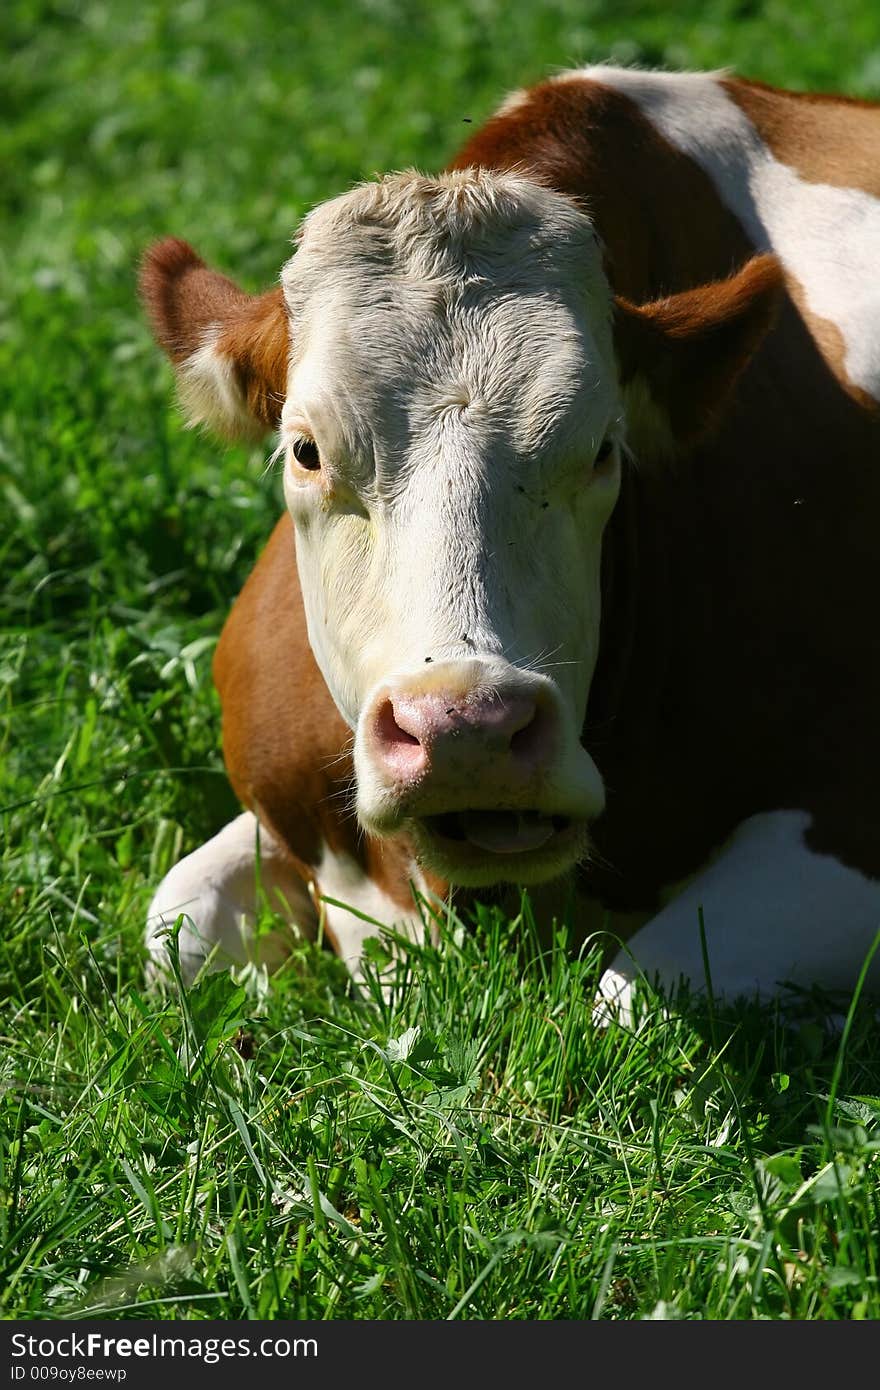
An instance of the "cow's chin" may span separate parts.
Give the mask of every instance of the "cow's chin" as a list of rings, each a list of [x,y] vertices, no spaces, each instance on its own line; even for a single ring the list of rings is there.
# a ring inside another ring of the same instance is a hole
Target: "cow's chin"
[[[448,812],[410,820],[405,827],[421,866],[458,886],[478,888],[510,883],[526,885],[542,883],[562,875],[587,856],[589,845],[588,824],[586,820],[519,810]]]

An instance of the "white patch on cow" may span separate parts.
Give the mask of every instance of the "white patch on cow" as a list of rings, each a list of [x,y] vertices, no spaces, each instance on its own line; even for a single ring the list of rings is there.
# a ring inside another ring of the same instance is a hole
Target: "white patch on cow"
[[[686,979],[695,993],[706,989],[698,913],[702,910],[713,993],[729,998],[775,997],[783,985],[851,992],[880,925],[880,884],[830,857],[812,852],[803,840],[812,818],[804,811],[765,812],[747,819],[706,869],[698,875],[617,954],[602,979],[600,993],[605,1003],[627,1015],[634,978],[640,975],[670,991]],[[880,952],[873,960],[869,978],[875,986],[880,982]]]
[[[530,90],[521,88],[508,93],[493,113],[493,118],[509,115],[527,103],[530,97]]]
[[[424,926],[414,901],[411,910],[404,909],[380,888],[349,855],[333,852],[325,846],[316,873],[321,908],[338,954],[356,980],[362,977],[363,944],[368,938],[380,936],[380,927],[390,927],[400,935],[416,942],[424,941]],[[423,897],[428,897],[426,885],[414,865],[413,872],[413,889]]]
[[[296,331],[282,426],[283,438],[308,430],[321,450],[321,472],[303,473],[289,458],[284,491],[296,528],[297,557],[312,649],[337,705],[353,729],[375,692],[390,682],[420,679],[427,665],[484,662],[489,682],[549,663],[547,676],[565,709],[555,775],[589,786],[590,811],[596,812],[597,771],[578,740],[598,646],[601,536],[617,495],[619,471],[592,473],[592,461],[606,433],[620,429],[620,403],[611,332],[611,300],[592,223],[571,201],[522,177],[469,170],[429,179],[413,173],[389,176],[317,208],[306,221],[299,249],[281,278]],[[359,814],[368,826],[370,775],[360,741],[355,746]]]
[[[182,408],[190,427],[202,425],[220,434],[254,435],[255,423],[240,387],[232,359],[218,351],[216,346],[220,331],[217,327],[207,330],[201,346],[183,362],[178,371],[178,391]]]
[[[708,174],[724,203],[739,220],[757,251],[773,250],[801,287],[811,313],[836,325],[844,340],[846,373],[850,382],[880,401],[880,275],[880,200],[862,190],[806,181],[772,154],[747,116],[720,85],[719,74],[688,73],[666,74],[600,66],[563,74],[556,81],[589,79],[617,89],[633,101],[667,141],[686,154]]]
[[[178,941],[182,974],[190,982],[210,956],[212,970],[253,959],[275,969],[287,955],[290,939],[285,931],[262,932],[255,938],[255,925],[262,905],[268,906],[294,930],[314,938],[318,918],[307,887],[280,844],[248,811],[228,823],[218,834],[173,867],[159,885],[148,910],[146,939],[154,974],[167,968],[166,933],[184,915]]]

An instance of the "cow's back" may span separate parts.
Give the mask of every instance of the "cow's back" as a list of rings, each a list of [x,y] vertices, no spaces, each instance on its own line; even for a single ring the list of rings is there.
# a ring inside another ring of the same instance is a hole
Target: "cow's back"
[[[753,251],[773,250],[782,260],[790,292],[829,364],[847,388],[880,400],[880,284],[875,269],[880,259],[880,106],[843,98],[791,93],[716,73],[652,73],[607,66],[569,72],[509,99],[456,157],[453,168],[475,163],[499,168],[524,167],[559,190],[583,199],[606,245],[608,273],[617,292],[640,301],[725,276]]]

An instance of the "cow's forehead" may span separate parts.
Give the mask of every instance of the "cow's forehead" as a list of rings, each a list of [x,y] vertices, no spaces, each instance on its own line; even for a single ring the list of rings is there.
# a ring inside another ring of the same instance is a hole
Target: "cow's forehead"
[[[477,399],[495,415],[512,412],[527,422],[537,444],[543,428],[585,395],[592,395],[596,414],[607,413],[611,385],[610,292],[601,266],[601,253],[589,219],[572,202],[522,177],[465,171],[429,179],[415,174],[395,175],[356,190],[316,209],[306,221],[298,251],[285,268],[282,279],[292,322],[294,382],[309,393],[320,386],[357,384],[362,408],[370,409],[371,384],[386,400],[402,395],[453,404]]]
[[[469,168],[429,178],[412,171],[385,176],[318,206],[306,217],[298,237],[299,250],[284,269],[283,278],[289,300],[309,293],[310,281],[332,269],[346,268],[353,254],[377,267],[384,265],[417,279],[460,278],[463,273],[504,274],[513,257],[551,280],[578,279],[585,294],[608,300],[596,235],[590,218],[571,200],[523,176]]]

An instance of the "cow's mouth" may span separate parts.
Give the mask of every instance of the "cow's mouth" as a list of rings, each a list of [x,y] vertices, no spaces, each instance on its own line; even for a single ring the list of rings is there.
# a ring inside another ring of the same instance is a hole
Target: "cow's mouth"
[[[422,825],[431,837],[445,847],[470,846],[491,855],[515,855],[532,853],[545,848],[558,837],[570,831],[573,823],[569,816],[553,815],[530,809],[496,809],[492,810],[464,810],[423,817]]]

